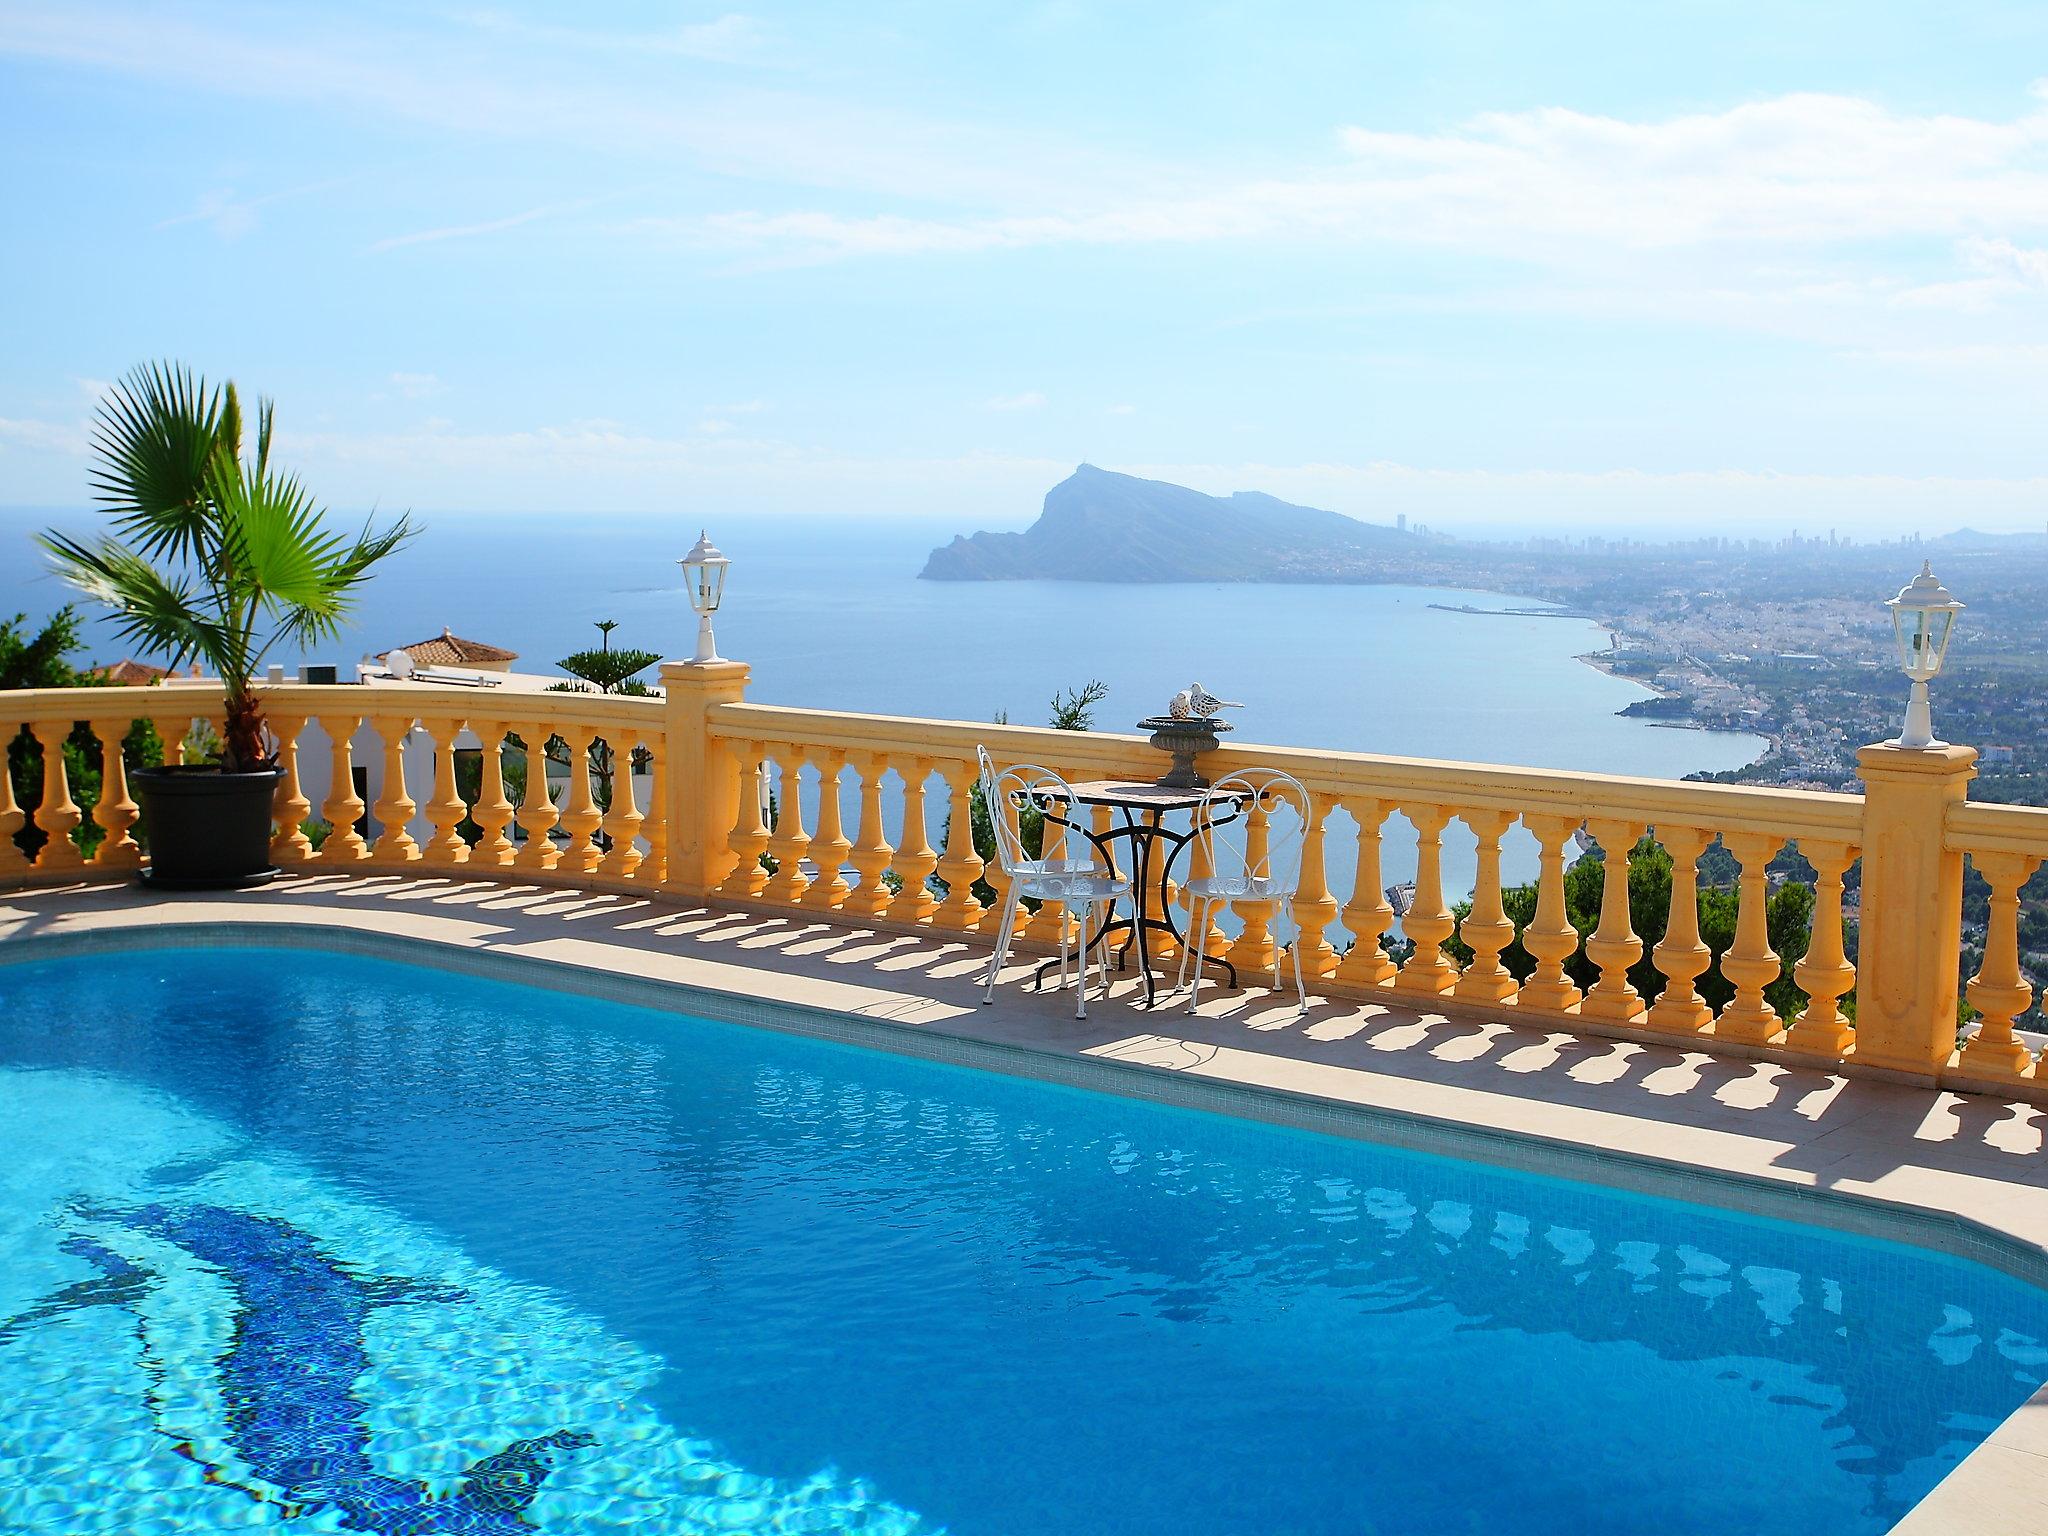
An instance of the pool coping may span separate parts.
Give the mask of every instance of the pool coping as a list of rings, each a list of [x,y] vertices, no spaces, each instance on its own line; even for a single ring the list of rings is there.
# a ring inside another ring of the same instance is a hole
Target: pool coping
[[[501,952],[446,937],[226,908],[214,916],[88,926],[75,931],[0,935],[0,967],[74,956],[153,949],[259,948],[311,949],[383,959],[834,1042],[1478,1163],[1515,1172],[1554,1177],[1910,1245],[1987,1266],[2048,1291],[2048,1247],[1970,1216],[1863,1191],[1829,1189],[1773,1177],[1434,1115],[1421,1110],[1346,1101],[1273,1083],[1254,1084],[1073,1050],[1072,1045],[977,1038],[935,1022],[750,995],[713,984],[642,975],[572,958]],[[1894,1530],[1903,1536],[1992,1535],[2048,1530],[2048,1385],[1972,1451]]]

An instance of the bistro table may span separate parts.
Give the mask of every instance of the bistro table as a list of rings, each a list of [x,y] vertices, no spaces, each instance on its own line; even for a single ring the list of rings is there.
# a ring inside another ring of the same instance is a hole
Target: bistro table
[[[1173,869],[1182,852],[1195,840],[1195,824],[1180,832],[1164,824],[1168,812],[1198,812],[1208,798],[1207,789],[1165,787],[1149,781],[1097,780],[1070,784],[1078,806],[1105,807],[1121,814],[1123,822],[1098,831],[1076,820],[1072,823],[1093,844],[1107,865],[1117,867],[1115,844],[1121,840],[1131,845],[1132,913],[1128,918],[1116,915],[1114,907],[1082,946],[1082,972],[1090,946],[1122,934],[1128,935],[1118,950],[1118,969],[1123,970],[1133,943],[1137,949],[1146,1007],[1153,1006],[1156,997],[1149,934],[1164,933],[1178,945],[1185,942],[1170,900]],[[1212,827],[1236,819],[1242,808],[1242,801],[1232,800],[1228,814],[1212,819]],[[1033,986],[1042,988],[1046,974],[1057,960],[1046,960],[1036,970]],[[1211,956],[1210,963],[1223,966],[1236,986],[1236,968],[1226,958]],[[1149,896],[1157,892],[1156,916],[1150,908]]]

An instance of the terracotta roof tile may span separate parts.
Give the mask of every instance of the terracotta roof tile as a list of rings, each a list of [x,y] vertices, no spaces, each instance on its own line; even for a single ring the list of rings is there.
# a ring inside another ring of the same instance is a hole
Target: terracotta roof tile
[[[472,666],[484,663],[514,661],[519,653],[482,642],[456,637],[445,627],[440,635],[401,647],[410,655],[415,666]],[[388,656],[387,652],[379,656],[379,661]]]

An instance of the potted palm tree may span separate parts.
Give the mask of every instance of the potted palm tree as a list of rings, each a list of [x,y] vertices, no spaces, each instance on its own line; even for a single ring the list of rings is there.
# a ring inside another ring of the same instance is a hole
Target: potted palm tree
[[[242,408],[233,382],[216,389],[181,365],[157,364],[138,368],[110,390],[98,409],[92,443],[94,498],[112,519],[114,533],[89,542],[50,530],[41,539],[61,577],[110,610],[118,633],[141,650],[167,656],[174,669],[196,659],[218,672],[226,698],[219,763],[139,769],[132,777],[150,853],[149,882],[176,888],[222,888],[270,879],[271,803],[280,770],[254,683],[271,648],[283,642],[315,642],[336,636],[371,568],[417,531],[404,516],[382,532],[335,533],[298,479],[270,467],[273,402],[260,402],[254,458],[244,457]]]

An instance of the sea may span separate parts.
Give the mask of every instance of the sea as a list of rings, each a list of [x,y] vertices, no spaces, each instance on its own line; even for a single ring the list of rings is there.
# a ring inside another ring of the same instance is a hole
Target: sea
[[[445,514],[423,519],[424,532],[377,571],[338,637],[269,659],[337,663],[345,676],[361,656],[441,634],[442,628],[519,652],[519,670],[547,670],[559,657],[600,644],[598,621],[615,621],[611,645],[688,656],[697,630],[676,563],[705,527],[732,563],[716,625],[720,653],[751,664],[749,698],[774,704],[1026,724],[1044,721],[1056,694],[1097,679],[1108,687],[1094,726],[1127,731],[1192,681],[1245,707],[1228,712],[1234,741],[1671,778],[1748,764],[1768,745],[1759,735],[1671,727],[1618,713],[1647,691],[1581,659],[1609,648],[1613,637],[1593,621],[1505,612],[1542,605],[1526,595],[1396,586],[1205,583],[944,583],[917,579],[927,552],[959,530],[928,520],[858,520],[821,516],[703,518],[564,514]],[[0,619],[21,611],[36,620],[70,598],[32,541],[39,528],[93,534],[104,520],[85,510],[0,508]],[[1445,838],[1445,882],[1454,894],[1469,888],[1475,855],[1456,825]],[[1399,821],[1389,825],[1385,874],[1395,882],[1413,874],[1413,841]],[[114,661],[130,651],[104,620],[87,625],[87,658]],[[1519,830],[1504,845],[1504,875],[1533,877],[1535,843]]]

